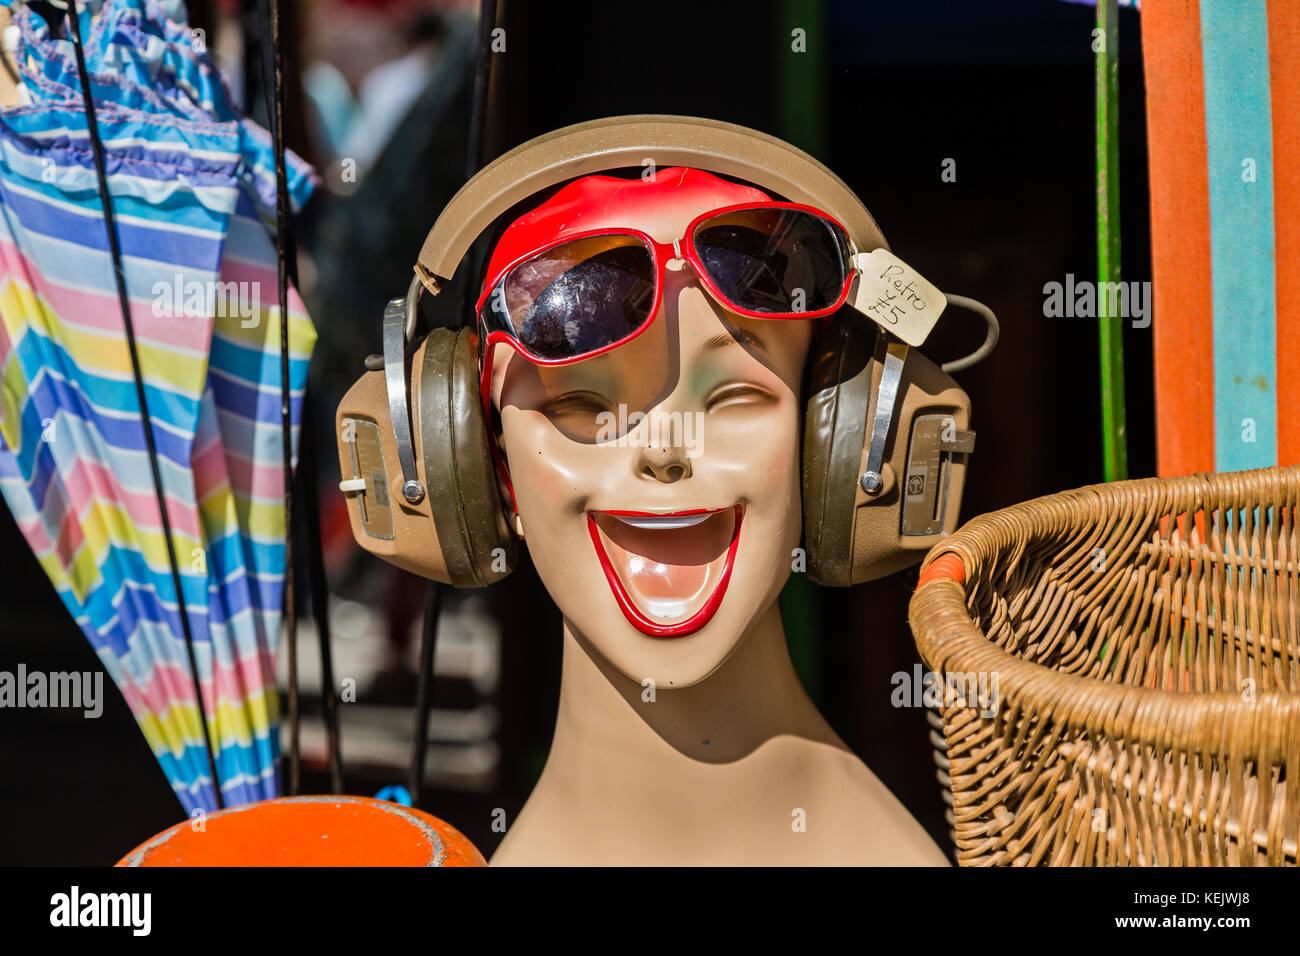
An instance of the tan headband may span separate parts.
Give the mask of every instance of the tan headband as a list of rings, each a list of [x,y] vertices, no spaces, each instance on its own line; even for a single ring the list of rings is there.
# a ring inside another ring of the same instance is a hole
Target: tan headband
[[[580,176],[618,168],[687,166],[742,179],[794,202],[810,205],[825,211],[843,223],[860,252],[889,247],[869,212],[848,186],[820,162],[799,149],[772,136],[732,124],[700,118],[649,114],[606,118],[567,127],[528,141],[499,157],[470,179],[444,208],[422,246],[415,273],[431,293],[450,278],[474,241],[503,213],[522,200],[549,187]]]

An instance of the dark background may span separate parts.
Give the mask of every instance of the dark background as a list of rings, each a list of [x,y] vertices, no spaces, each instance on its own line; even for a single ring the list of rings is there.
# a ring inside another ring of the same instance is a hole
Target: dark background
[[[977,438],[962,516],[1102,479],[1096,326],[1087,320],[1043,318],[1043,284],[1095,274],[1093,9],[1049,0],[780,3],[584,3],[502,2],[497,13],[509,45],[494,61],[484,137],[485,161],[527,138],[570,123],[624,112],[684,113],[732,121],[790,139],[821,158],[863,198],[895,251],[943,289],[982,299],[1002,320],[1002,341],[990,361],[956,376],[972,397]],[[347,209],[322,199],[299,223],[301,243],[350,267],[325,273],[309,304],[322,337],[313,373],[324,482],[332,478],[332,410],[364,351],[378,351],[378,307],[404,290],[421,239],[446,199],[463,182],[472,82],[468,71],[423,115],[414,115]],[[96,721],[56,710],[0,712],[0,864],[107,864],[183,815],[119,694],[107,686],[105,715]],[[794,650],[799,670],[831,724],[944,846],[948,845],[923,712],[890,707],[890,674],[910,670],[917,658],[905,620],[915,572],[847,590],[814,589],[809,620],[790,620],[790,631],[817,635]],[[527,565],[490,594],[504,631],[500,782],[492,793],[426,792],[420,805],[455,824],[489,856],[501,837],[489,828],[493,807],[515,817],[545,759],[558,696],[559,616]],[[0,669],[89,670],[100,666],[5,511],[0,526],[5,571],[0,590]],[[1121,12],[1121,187],[1124,280],[1150,279],[1143,80],[1137,13]],[[1130,475],[1154,473],[1150,330],[1125,330]],[[955,311],[925,349],[940,361],[966,352],[980,340],[979,321]],[[370,795],[383,782],[348,764],[346,790]],[[793,62],[789,38],[795,26],[807,30],[808,60]],[[308,767],[305,790],[326,788],[318,768]],[[423,585],[412,578],[403,585],[418,608]],[[941,181],[942,162],[956,160],[956,182]],[[302,111],[290,81],[288,111]]]

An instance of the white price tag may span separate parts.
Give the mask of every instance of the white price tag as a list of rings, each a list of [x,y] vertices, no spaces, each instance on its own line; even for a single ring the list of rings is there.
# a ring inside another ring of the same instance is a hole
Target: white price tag
[[[849,304],[909,346],[922,346],[946,306],[946,298],[941,291],[901,259],[882,247],[867,253],[860,253],[853,257],[853,264],[860,270],[849,296]]]

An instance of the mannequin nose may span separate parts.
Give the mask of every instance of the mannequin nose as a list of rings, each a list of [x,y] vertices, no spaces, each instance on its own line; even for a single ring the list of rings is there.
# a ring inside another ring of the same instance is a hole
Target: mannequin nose
[[[669,484],[691,477],[692,472],[691,463],[683,448],[661,444],[641,449],[636,469],[641,477]]]
[[[642,424],[649,425],[649,433],[641,437],[648,438],[637,457],[636,470],[641,476],[668,484],[690,478],[690,462],[682,436],[673,429],[674,422],[671,416],[651,413],[651,419]]]

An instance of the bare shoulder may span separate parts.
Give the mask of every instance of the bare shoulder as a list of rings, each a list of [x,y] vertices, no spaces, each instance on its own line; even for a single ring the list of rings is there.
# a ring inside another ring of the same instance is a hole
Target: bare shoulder
[[[702,768],[673,782],[664,795],[649,796],[639,811],[631,809],[632,798],[591,800],[587,791],[567,793],[539,784],[491,860],[492,865],[638,864],[643,865],[947,866],[950,860],[885,785],[853,754],[839,746],[788,736],[769,740],[759,751],[736,763]]]
[[[806,805],[802,819],[794,818],[789,845],[796,857],[806,862],[839,865],[902,866],[950,866],[949,858],[897,798],[863,762],[849,751],[815,744],[805,749],[799,762],[803,771],[792,785],[792,798],[802,795]]]

